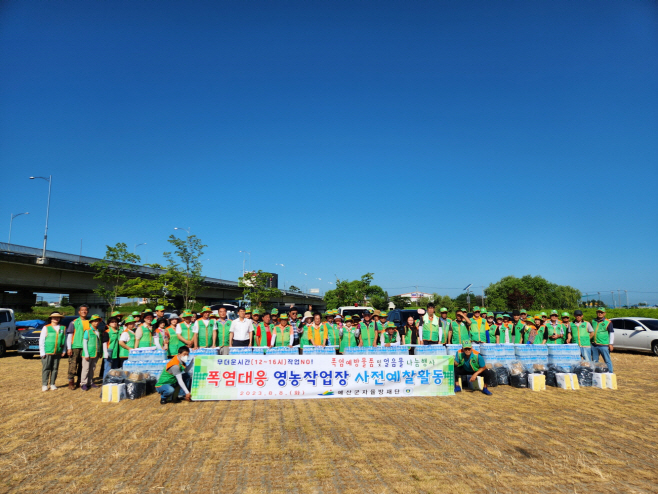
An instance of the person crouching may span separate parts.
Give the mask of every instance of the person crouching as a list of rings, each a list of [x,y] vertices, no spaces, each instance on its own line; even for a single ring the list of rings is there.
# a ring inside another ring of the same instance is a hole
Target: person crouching
[[[474,382],[479,375],[483,375],[485,382],[496,378],[495,374],[493,370],[485,368],[485,362],[482,356],[477,352],[473,351],[471,342],[467,340],[462,343],[462,349],[457,354],[455,358],[455,392],[461,392],[461,387],[457,384],[461,376],[470,376],[470,382]],[[487,388],[485,383],[481,393],[488,395],[492,394]]]
[[[188,390],[191,385],[191,377],[184,371],[189,362],[189,347],[183,345],[178,348],[178,354],[171,359],[166,365],[156,384],[156,391],[161,395],[160,404],[165,405],[170,397],[175,396],[172,400],[175,404],[181,398],[187,401],[191,401],[191,392]]]

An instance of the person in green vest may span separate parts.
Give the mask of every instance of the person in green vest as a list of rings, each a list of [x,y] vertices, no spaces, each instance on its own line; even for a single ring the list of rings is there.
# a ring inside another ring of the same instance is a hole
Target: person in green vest
[[[57,377],[60,359],[66,356],[66,328],[59,324],[64,316],[56,311],[50,314],[46,321],[46,325],[42,328],[39,339],[39,350],[42,366],[42,391],[57,390],[55,383]]]
[[[504,320],[502,314],[498,314],[495,319],[495,326],[490,329],[490,333],[495,337],[495,344],[508,344],[512,343],[512,334],[511,325],[505,325]]]
[[[136,348],[136,341],[134,327],[135,329],[135,321],[132,315],[125,319],[124,329],[119,337],[119,348],[117,360],[117,368],[122,368],[124,362],[128,359],[130,350]]]
[[[570,323],[568,330],[567,343],[571,343],[578,344],[580,348],[581,358],[587,361],[592,361],[591,340],[593,336],[594,330],[590,323],[584,320],[582,310],[576,310],[574,313],[575,322]]]
[[[122,326],[123,324],[123,318],[124,314],[122,312],[118,311],[114,311],[110,314],[110,318],[115,318],[117,321],[118,326]]]
[[[165,330],[167,335],[167,343],[166,348],[167,352],[167,356],[171,358],[177,354],[178,347],[183,344],[178,337],[176,333],[176,329],[178,324],[180,320],[178,314],[172,314],[168,321],[168,325]]]
[[[521,309],[520,312],[520,320],[525,324],[528,317],[527,311],[525,309]]]
[[[427,312],[423,314],[420,320],[419,335],[419,345],[427,345],[438,344],[443,339],[440,331],[439,320],[435,313],[435,306],[433,303],[429,303],[427,307]]]
[[[178,323],[176,329],[176,333],[180,341],[189,348],[194,348],[194,334],[192,328],[192,319],[193,315],[191,311],[185,309],[181,315],[182,321]]]
[[[138,311],[134,311],[130,314],[133,318],[135,323],[135,327],[137,327],[142,321],[142,313]]]
[[[375,322],[371,319],[372,315],[370,311],[366,310],[363,314],[363,321],[359,323],[360,342],[359,346],[373,347],[377,345],[378,333],[378,329]]]
[[[566,328],[563,324],[558,321],[558,314],[556,310],[551,311],[550,319],[546,325],[546,334],[547,344],[564,344],[566,341]]]
[[[163,305],[159,305],[155,307],[155,319],[159,320],[160,319],[165,319],[165,308]]]
[[[153,337],[154,328],[152,326],[153,319],[153,315],[151,311],[147,309],[143,315],[141,324],[138,325],[135,331],[136,339],[138,343],[137,348],[144,348],[154,346]]]
[[[271,341],[272,331],[273,326],[271,323],[271,315],[266,312],[262,316],[262,321],[255,325],[254,336],[254,346],[269,346],[269,342]]]
[[[470,331],[471,341],[475,343],[486,343],[486,332],[489,328],[487,323],[485,319],[481,317],[481,310],[477,305],[473,309],[473,317],[471,320]]]
[[[272,328],[269,347],[281,347],[285,346],[292,347],[294,343],[294,332],[292,328],[288,323],[290,319],[286,313],[280,315],[278,324]]]
[[[597,307],[597,318],[591,322],[594,332],[592,339],[592,362],[598,362],[601,355],[608,367],[610,373],[614,373],[610,354],[613,350],[614,336],[614,331],[612,323],[605,316],[606,312],[604,307]]]
[[[452,320],[448,318],[448,309],[444,307],[440,308],[439,327],[442,328],[442,339],[439,343],[445,344],[443,345],[450,343],[452,339]]]
[[[69,357],[68,368],[68,388],[73,391],[79,386],[82,369],[82,359],[83,337],[84,331],[89,328],[89,322],[87,318],[89,313],[89,308],[85,303],[78,308],[78,315],[80,316],[70,323],[67,329],[67,353]],[[76,376],[78,381],[74,383]]]
[[[386,322],[384,326],[384,330],[380,336],[380,343],[382,347],[399,346],[401,343],[401,338],[394,322]]]
[[[526,326],[520,319],[520,313],[517,309],[512,312],[512,328],[513,342],[516,344],[522,344],[527,342],[527,330]]]
[[[343,353],[345,348],[358,346],[358,339],[359,337],[358,330],[353,324],[353,316],[345,316],[345,322],[340,332],[340,342],[339,353]]]
[[[230,332],[231,320],[227,316],[227,309],[221,306],[218,310],[218,318],[215,322],[215,326],[217,331],[217,345],[220,349],[219,353],[222,355],[228,355],[230,347]]]
[[[388,312],[386,311],[380,311],[379,319],[378,324],[378,329],[379,335],[383,334],[386,330],[386,326],[388,322]]]
[[[467,340],[462,343],[462,349],[457,352],[454,363],[455,385],[455,393],[460,392],[462,387],[458,384],[463,376],[470,376],[469,381],[474,382],[480,374],[485,378],[485,382],[496,378],[495,373],[492,369],[486,369],[484,358],[477,352],[472,350],[472,346],[471,341]],[[481,391],[487,396],[492,394],[487,388],[486,383]]]
[[[340,331],[338,326],[335,322],[335,316],[332,311],[328,311],[326,319],[324,325],[324,329],[326,330],[327,338],[326,344],[332,346],[340,346]]]
[[[210,317],[212,310],[209,306],[204,306],[201,311],[201,318],[197,319],[192,325],[193,340],[194,348],[208,348],[215,347],[217,338],[215,323]]]
[[[102,377],[104,379],[112,368],[114,368],[114,360],[118,354],[118,340],[121,330],[119,326],[119,320],[115,317],[111,317],[108,321],[106,329],[101,335],[101,340],[103,344],[103,355],[104,359],[103,364],[103,370]]]
[[[177,354],[167,363],[156,384],[156,391],[161,395],[160,404],[165,405],[174,395],[176,398],[171,400],[175,403],[182,398],[186,401],[191,401],[191,393],[189,389],[191,386],[191,379],[189,375],[186,371],[191,362],[189,356],[190,348],[184,345],[177,348]]]
[[[451,344],[462,344],[464,341],[469,340],[470,334],[469,328],[470,326],[470,320],[467,316],[466,309],[462,308],[456,311],[456,319],[452,322],[451,339]]]
[[[271,315],[270,323],[274,326],[278,325],[279,323],[279,312],[277,308],[273,308],[270,313]]]
[[[86,392],[93,387],[99,387],[93,383],[93,376],[95,367],[99,357],[102,355],[102,349],[101,338],[99,329],[99,325],[101,321],[101,317],[97,315],[93,315],[89,320],[90,328],[84,331],[83,336],[83,341],[81,389]]]
[[[317,312],[313,314],[313,322],[305,327],[305,330],[301,339],[300,340],[300,348],[311,345],[318,346],[325,346],[327,339],[327,331],[322,322],[322,317],[320,313]]]
[[[167,329],[168,323],[167,319],[163,318],[153,321],[153,338],[154,344],[158,350],[162,350],[167,351],[169,336]]]

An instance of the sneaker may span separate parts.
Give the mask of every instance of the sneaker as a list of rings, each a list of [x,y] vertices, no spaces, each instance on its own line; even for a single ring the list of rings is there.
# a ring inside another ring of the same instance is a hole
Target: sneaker
[[[166,405],[167,403],[167,399],[163,397],[160,400],[160,404],[162,405]]]
[[[71,390],[75,390],[76,388],[73,380],[69,380],[68,389]]]
[[[58,389],[53,383],[50,387],[50,390],[54,390],[53,391]]]
[[[92,383],[91,388],[97,388],[100,387],[96,384]]]
[[[482,393],[486,395],[490,396],[493,394],[487,389],[489,388],[484,388],[482,391]]]
[[[83,385],[82,385],[81,389],[84,391],[88,391],[89,389],[89,387],[85,384]]]
[[[459,385],[455,385],[454,390],[455,393],[461,392],[462,390],[460,386]]]
[[[48,391],[49,387],[44,385],[43,387],[42,385],[42,390],[43,392]]]

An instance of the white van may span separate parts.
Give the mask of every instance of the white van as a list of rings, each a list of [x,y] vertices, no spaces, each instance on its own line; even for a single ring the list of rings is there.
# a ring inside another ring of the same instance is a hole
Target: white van
[[[0,357],[4,357],[7,349],[16,345],[18,341],[18,332],[16,328],[14,313],[11,309],[0,309]]]
[[[365,311],[369,311],[373,312],[375,310],[371,307],[361,306],[345,306],[343,307],[339,307],[338,310],[343,319],[348,315],[358,315],[361,317]]]

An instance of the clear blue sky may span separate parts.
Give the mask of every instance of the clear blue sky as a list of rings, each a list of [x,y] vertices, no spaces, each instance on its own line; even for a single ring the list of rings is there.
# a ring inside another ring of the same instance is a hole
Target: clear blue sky
[[[487,285],[506,275],[534,274],[587,291],[633,289],[631,301],[658,301],[658,8],[654,1],[446,2],[317,2],[3,2],[0,12],[0,166],[2,171],[1,240],[6,241],[9,213],[31,212],[14,220],[12,243],[39,247],[43,239],[47,183],[27,180],[30,175],[53,175],[49,249],[77,253],[83,238],[83,255],[103,257],[106,244],[148,242],[137,250],[151,262],[161,261],[174,226],[189,227],[207,244],[204,274],[236,280],[242,270],[242,250],[250,250],[252,268],[279,272],[289,283],[328,290],[336,277],[353,279],[369,271],[391,295],[414,287],[456,296],[466,284]]]

